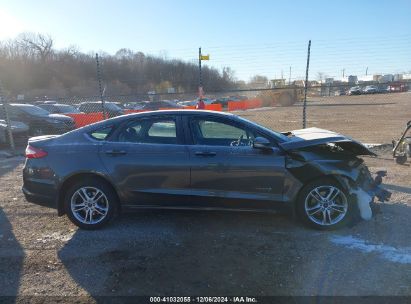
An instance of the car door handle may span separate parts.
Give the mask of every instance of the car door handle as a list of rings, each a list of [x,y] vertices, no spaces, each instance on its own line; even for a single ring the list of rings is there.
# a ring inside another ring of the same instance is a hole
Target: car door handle
[[[111,156],[116,156],[123,155],[127,154],[127,152],[123,150],[109,150],[105,152],[107,154]]]
[[[202,151],[198,151],[194,153],[196,154],[194,155],[198,156],[207,157],[211,157],[216,156],[216,152]]]

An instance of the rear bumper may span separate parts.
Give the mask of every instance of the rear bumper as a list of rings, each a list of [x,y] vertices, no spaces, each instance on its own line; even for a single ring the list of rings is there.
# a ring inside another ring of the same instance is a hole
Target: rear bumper
[[[44,193],[36,193],[29,191],[26,187],[22,186],[22,191],[25,196],[25,197],[28,202],[51,208],[56,209],[57,209],[56,197],[53,194],[52,196],[43,194]]]

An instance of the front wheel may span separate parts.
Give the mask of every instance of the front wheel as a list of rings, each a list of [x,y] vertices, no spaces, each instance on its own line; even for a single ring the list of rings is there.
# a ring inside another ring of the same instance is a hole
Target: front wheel
[[[331,179],[326,178],[308,183],[302,190],[297,201],[297,213],[304,224],[319,230],[333,230],[347,225],[352,221],[354,213],[354,206],[350,201],[346,192],[339,184]]]
[[[109,185],[98,180],[84,180],[86,181],[81,181],[72,186],[66,193],[64,204],[66,213],[70,220],[76,225],[81,228],[91,230],[100,228],[106,225],[113,216],[117,202],[116,195]]]

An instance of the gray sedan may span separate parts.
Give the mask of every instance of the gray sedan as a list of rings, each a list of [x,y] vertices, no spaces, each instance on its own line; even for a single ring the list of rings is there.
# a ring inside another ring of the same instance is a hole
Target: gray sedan
[[[29,201],[52,206],[58,210],[58,215],[67,215],[73,223],[84,229],[95,229],[106,225],[116,212],[144,208],[195,209],[266,211],[285,211],[298,216],[303,223],[318,229],[334,229],[345,225],[360,217],[368,220],[371,215],[370,202],[376,197],[383,201],[389,198],[389,193],[380,188],[381,177],[374,181],[359,155],[374,155],[365,146],[347,137],[330,131],[314,128],[281,133],[270,130],[235,115],[210,111],[192,110],[171,110],[147,112],[118,117],[101,122],[61,135],[32,137],[26,150],[26,162],[23,171],[23,192]]]

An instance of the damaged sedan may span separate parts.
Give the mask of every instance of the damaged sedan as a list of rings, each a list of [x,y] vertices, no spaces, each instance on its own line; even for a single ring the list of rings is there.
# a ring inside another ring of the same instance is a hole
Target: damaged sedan
[[[375,200],[384,201],[389,199],[390,193],[380,187],[385,172],[378,172],[374,179],[359,155],[374,155],[367,147],[345,136],[326,130],[312,128],[284,133],[275,132],[233,114],[197,110],[169,110],[138,113],[109,119],[62,135],[42,136],[31,138],[26,150],[26,160],[23,172],[23,191],[28,201],[54,207],[60,216],[66,214],[73,223],[84,229],[95,229],[106,225],[117,212],[145,208],[262,211],[284,211],[294,215],[310,227],[324,230],[338,228],[353,223],[357,218],[369,219],[372,215],[371,203]]]

